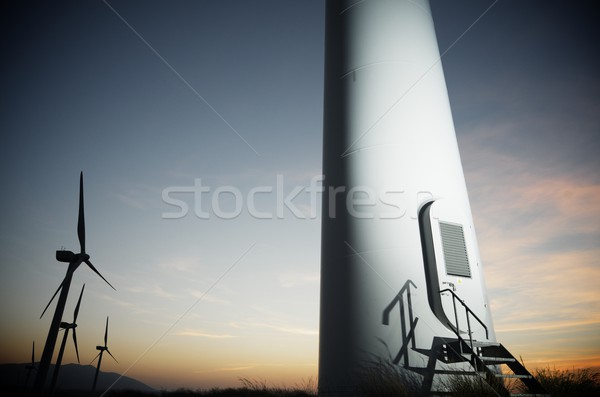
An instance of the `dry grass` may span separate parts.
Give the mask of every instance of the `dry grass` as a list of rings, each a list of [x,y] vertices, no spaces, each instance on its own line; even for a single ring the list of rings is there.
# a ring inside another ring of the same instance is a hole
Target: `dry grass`
[[[152,393],[129,391],[111,391],[106,393],[105,397],[247,397],[317,397],[317,381],[311,378],[291,387],[279,387],[271,385],[264,379],[255,379],[241,378],[242,387],[236,388],[201,390],[182,389]],[[364,371],[361,385],[355,396],[362,397],[387,397],[420,397],[421,377],[402,368],[382,361]],[[554,370],[547,368],[535,371],[534,375],[552,397],[600,397],[600,369]],[[488,397],[508,396],[508,391],[500,381],[493,389],[481,377],[464,375],[451,375],[441,385],[457,397]],[[31,391],[17,390],[4,390],[3,395],[20,396],[36,396]],[[89,396],[89,392],[75,391],[61,391],[59,396],[70,397]],[[522,389],[514,392],[526,392]]]
[[[452,375],[444,379],[441,383],[442,388],[458,397],[504,397],[510,394],[504,383],[501,379],[496,378],[490,383],[480,376],[474,375]]]
[[[358,396],[363,397],[377,396],[386,397],[407,397],[418,396],[421,388],[422,377],[395,364],[391,363],[391,361],[378,359],[370,364],[367,368],[363,369],[360,378]]]
[[[570,397],[575,396],[596,397],[600,397],[600,370],[588,369],[559,370],[555,369],[545,368],[536,370],[533,375],[550,394],[554,397]]]

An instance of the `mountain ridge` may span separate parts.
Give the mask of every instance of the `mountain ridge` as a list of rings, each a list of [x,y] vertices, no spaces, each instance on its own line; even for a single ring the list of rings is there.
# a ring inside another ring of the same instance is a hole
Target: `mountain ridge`
[[[56,389],[67,390],[91,390],[95,374],[96,368],[90,365],[66,364],[61,366],[59,377],[57,384]],[[37,372],[34,370],[30,371],[26,368],[29,364],[0,364],[0,387],[8,388],[14,390],[32,388]],[[100,371],[96,391],[105,390],[109,388],[112,390],[132,390],[146,392],[158,392],[158,390],[151,387],[140,381],[130,377],[124,376],[114,372],[106,372]],[[46,384],[49,387],[54,371],[54,365],[52,364],[48,373]],[[40,363],[36,363],[36,368]]]

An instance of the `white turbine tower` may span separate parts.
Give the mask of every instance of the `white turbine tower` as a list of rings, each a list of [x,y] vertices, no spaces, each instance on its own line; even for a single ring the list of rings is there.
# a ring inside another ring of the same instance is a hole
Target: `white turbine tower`
[[[326,13],[323,170],[325,177],[322,217],[319,395],[354,395],[361,389],[366,371],[391,357],[390,364],[421,378],[424,392],[434,391],[438,370],[483,371],[489,379],[493,377],[497,362],[485,359],[485,353],[512,363],[515,358],[496,342],[479,253],[431,12],[428,0],[326,0]],[[524,379],[528,377],[516,363],[510,368]],[[532,380],[530,389],[540,390]]]

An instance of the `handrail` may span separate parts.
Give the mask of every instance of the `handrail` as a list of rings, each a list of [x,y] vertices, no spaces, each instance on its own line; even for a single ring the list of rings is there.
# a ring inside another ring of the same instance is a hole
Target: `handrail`
[[[478,317],[452,289],[444,289],[439,291],[440,294],[445,292],[449,292],[452,296],[456,325],[456,333],[459,338],[462,339],[460,336],[460,329],[456,307],[456,300],[458,300],[465,309],[467,324],[471,350],[473,350],[473,344],[469,314],[471,314],[481,325],[485,330],[486,335],[486,339],[489,339],[489,332],[487,327],[483,321]]]
[[[391,311],[395,306],[396,304],[400,302],[405,291],[407,292],[407,298],[409,310],[409,316],[412,323],[413,318],[411,296],[410,285],[412,284],[414,288],[418,288],[411,280],[407,280],[396,296],[392,301],[385,309],[383,313],[383,324],[389,325],[389,316]]]
[[[406,282],[388,306],[384,309],[382,322],[385,326],[390,324],[390,313],[398,304],[400,312],[400,321],[401,329],[402,345],[397,355],[393,360],[393,364],[397,364],[404,355],[404,366],[408,368],[409,366],[409,359],[407,350],[409,342],[414,350],[416,348],[415,335],[415,329],[419,318],[414,317],[413,313],[411,295],[411,284],[414,288],[418,288],[411,280],[407,280]],[[408,317],[409,327],[408,334],[406,325],[405,310],[404,295],[406,295],[406,303],[408,311]]]

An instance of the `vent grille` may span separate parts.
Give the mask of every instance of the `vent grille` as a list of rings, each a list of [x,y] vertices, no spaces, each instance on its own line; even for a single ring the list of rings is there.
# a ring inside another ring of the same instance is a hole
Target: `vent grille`
[[[439,221],[446,270],[448,275],[452,275],[464,277],[471,277],[471,273],[468,258],[462,225],[453,224]]]

